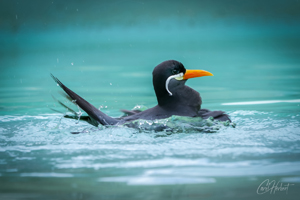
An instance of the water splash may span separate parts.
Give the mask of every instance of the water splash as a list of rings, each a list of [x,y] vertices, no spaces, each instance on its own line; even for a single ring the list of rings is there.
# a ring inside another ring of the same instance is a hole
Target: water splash
[[[134,128],[142,132],[163,132],[168,134],[175,133],[190,133],[194,132],[211,133],[217,132],[219,130],[223,127],[235,127],[236,125],[235,123],[231,123],[228,121],[222,122],[215,120],[211,117],[207,119],[203,119],[200,117],[192,117],[178,116],[174,115],[166,119],[148,120],[139,119],[131,122],[127,122],[121,126],[126,127]]]

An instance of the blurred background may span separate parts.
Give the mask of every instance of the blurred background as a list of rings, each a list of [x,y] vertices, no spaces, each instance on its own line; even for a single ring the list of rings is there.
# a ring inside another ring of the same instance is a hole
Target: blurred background
[[[228,0],[166,1],[121,0],[117,1],[88,1],[74,0],[70,1],[42,0],[1,0],[0,5],[0,104],[2,113],[28,113],[28,109],[34,113],[52,112],[45,107],[54,105],[50,94],[56,94],[57,89],[48,74],[54,73],[63,83],[93,103],[96,107],[102,106],[113,112],[121,108],[129,109],[137,104],[156,105],[156,100],[152,85],[152,69],[161,62],[172,58],[183,63],[187,69],[203,69],[213,73],[214,77],[189,80],[187,84],[200,92],[203,99],[203,107],[229,109],[232,107],[223,108],[222,103],[245,101],[278,100],[299,99],[300,45],[300,2],[296,0],[250,1]]]

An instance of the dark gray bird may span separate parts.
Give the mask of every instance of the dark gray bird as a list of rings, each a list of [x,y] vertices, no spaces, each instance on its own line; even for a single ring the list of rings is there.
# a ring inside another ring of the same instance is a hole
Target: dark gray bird
[[[186,81],[191,78],[206,76],[214,76],[211,73],[203,70],[186,70],[182,63],[174,60],[169,60],[161,63],[155,67],[152,74],[153,76],[153,84],[157,99],[158,105],[144,111],[135,110],[131,111],[127,110],[121,110],[128,115],[127,116],[116,118],[111,117],[102,112],[67,87],[55,77],[51,74],[52,77],[55,81],[66,93],[68,98],[74,102],[89,115],[81,118],[96,126],[100,124],[105,125],[119,125],[139,119],[149,120],[162,119],[170,117],[173,115],[193,117],[200,117],[204,119],[212,117],[216,120],[223,121],[231,121],[228,115],[221,111],[212,111],[205,109],[201,109],[202,100],[199,93],[191,88],[185,85]],[[67,107],[63,103],[59,102],[62,106]],[[75,112],[70,109],[74,114],[76,112]]]

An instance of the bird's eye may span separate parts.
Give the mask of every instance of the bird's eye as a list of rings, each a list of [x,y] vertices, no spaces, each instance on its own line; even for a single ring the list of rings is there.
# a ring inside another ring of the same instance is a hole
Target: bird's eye
[[[173,69],[172,71],[173,75],[178,74],[180,73],[178,69]]]

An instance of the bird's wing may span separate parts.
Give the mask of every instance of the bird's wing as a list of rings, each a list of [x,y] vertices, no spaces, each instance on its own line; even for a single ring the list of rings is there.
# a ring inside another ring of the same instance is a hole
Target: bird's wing
[[[204,119],[208,119],[206,118],[212,117],[216,120],[223,121],[227,121],[227,119],[230,123],[231,121],[228,115],[226,114],[222,111],[211,111],[207,109],[200,109],[199,113],[198,111],[198,116],[202,117]]]
[[[131,110],[121,109],[120,111],[124,113],[124,116],[121,117],[123,117],[132,115],[142,112],[141,110]]]
[[[97,121],[103,125],[114,125],[118,123],[120,121],[116,119],[111,117],[110,117],[104,113],[99,110],[84,99],[71,90],[62,83],[55,77],[51,74],[51,76],[54,80],[67,94],[74,102],[75,103],[89,115],[92,119]]]

